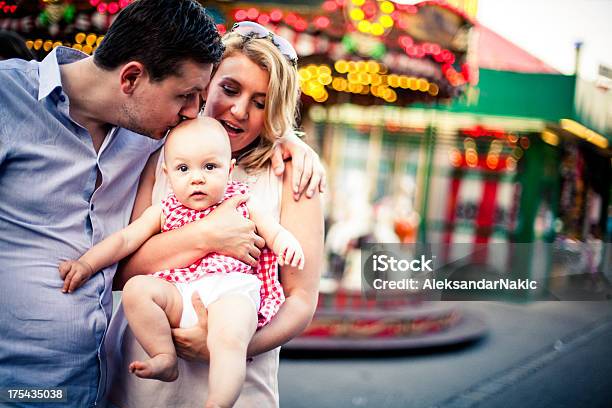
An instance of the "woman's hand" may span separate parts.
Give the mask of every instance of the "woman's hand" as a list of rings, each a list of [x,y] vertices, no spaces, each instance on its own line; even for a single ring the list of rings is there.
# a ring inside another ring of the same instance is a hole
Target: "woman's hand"
[[[203,220],[206,224],[206,230],[208,234],[207,240],[210,244],[211,252],[217,252],[230,257],[236,258],[254,267],[257,266],[261,248],[265,245],[265,240],[255,233],[255,223],[241,215],[236,209],[240,204],[246,202],[249,196],[241,195],[230,198],[222,203]]]
[[[207,311],[198,293],[194,292],[191,299],[193,306],[198,317],[198,322],[195,326],[188,328],[178,328],[172,329],[172,335],[176,350],[178,356],[186,360],[195,361],[209,361],[209,351],[207,347]]]
[[[247,200],[248,196],[235,196],[222,203],[206,217],[177,229],[153,236],[148,240],[123,264],[115,279],[114,289],[121,290],[124,284],[133,276],[140,274],[148,274],[156,271],[178,267],[184,267],[192,264],[206,255],[215,252],[238,259],[252,266],[256,266],[261,249],[265,244],[264,240],[255,233],[255,226],[253,222],[243,217],[235,208],[242,202]]]
[[[292,132],[290,132],[281,138],[279,142],[275,147],[271,162],[272,167],[277,176],[282,175],[285,169],[284,160],[291,157],[293,170],[291,178],[292,184],[293,198],[296,202],[306,189],[306,198],[312,198],[317,188],[322,194],[326,187],[326,173],[318,155],[313,149],[300,139]]]

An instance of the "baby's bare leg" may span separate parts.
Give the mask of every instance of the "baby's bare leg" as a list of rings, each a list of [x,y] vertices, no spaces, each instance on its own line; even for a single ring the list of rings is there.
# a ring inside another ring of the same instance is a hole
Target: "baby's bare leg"
[[[129,365],[129,371],[142,378],[152,378],[168,382],[176,380],[178,376],[177,357],[171,335],[171,327],[178,327],[182,312],[182,299],[178,289],[172,284],[156,277],[140,275],[130,279],[124,287],[122,300],[125,314],[134,335],[144,349],[151,358],[145,362],[135,361]]]
[[[210,354],[209,383],[209,392],[206,407],[231,407],[238,398],[243,385],[246,371],[246,353],[247,347],[255,331],[257,323],[257,313],[253,303],[247,296],[234,294],[224,296],[208,306],[208,332],[207,343]]]

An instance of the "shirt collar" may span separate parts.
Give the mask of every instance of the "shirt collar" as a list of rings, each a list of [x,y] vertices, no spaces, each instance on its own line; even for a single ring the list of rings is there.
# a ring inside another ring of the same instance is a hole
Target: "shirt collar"
[[[38,99],[39,101],[50,95],[56,88],[62,88],[62,85],[59,65],[75,62],[88,57],[88,55],[80,51],[70,48],[59,46],[52,50],[41,62],[39,66],[39,90]]]

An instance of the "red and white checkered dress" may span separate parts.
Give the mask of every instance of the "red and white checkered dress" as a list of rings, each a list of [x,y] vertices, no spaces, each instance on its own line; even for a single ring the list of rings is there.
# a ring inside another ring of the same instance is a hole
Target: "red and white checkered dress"
[[[278,265],[276,255],[266,246],[261,252],[258,265],[256,269],[236,259],[216,253],[208,255],[186,268],[175,268],[156,272],[152,275],[174,283],[185,283],[197,280],[206,274],[213,273],[221,273],[238,272],[256,275],[262,283],[260,294],[260,308],[258,314],[258,328],[268,323],[277,312],[285,299],[283,290],[278,278]],[[165,222],[162,228],[162,233],[182,227],[187,224],[203,218],[213,211],[219,205],[217,204],[203,210],[194,210],[186,207],[178,200],[172,191],[161,204],[165,218]],[[227,187],[222,202],[238,194],[244,194],[248,192],[246,184],[238,182],[230,182]],[[248,207],[243,203],[237,208],[240,213],[248,219]]]

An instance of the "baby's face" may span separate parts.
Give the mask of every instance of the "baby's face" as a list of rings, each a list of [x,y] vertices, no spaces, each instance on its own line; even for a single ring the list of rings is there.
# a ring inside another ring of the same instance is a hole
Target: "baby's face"
[[[186,207],[196,210],[203,210],[217,203],[222,200],[231,171],[231,151],[227,135],[222,127],[211,119],[198,118],[181,125],[171,132],[166,142],[165,151],[165,169],[174,193],[179,201]]]

